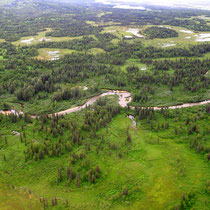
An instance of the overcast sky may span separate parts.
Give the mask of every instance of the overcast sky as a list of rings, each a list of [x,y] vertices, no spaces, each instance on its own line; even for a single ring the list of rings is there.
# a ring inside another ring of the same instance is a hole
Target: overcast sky
[[[176,6],[180,5],[181,6],[185,5],[185,6],[189,5],[191,7],[196,7],[198,5],[203,6],[204,9],[205,7],[205,6],[209,8],[210,6],[210,0],[95,0],[96,2],[111,3],[116,3],[114,4],[120,3],[127,4],[131,3],[140,4],[144,4],[161,5],[172,6]]]
[[[167,5],[174,4],[203,4],[210,5],[210,0],[108,0],[106,1],[111,2],[130,3],[130,2],[142,4],[148,3],[155,4],[169,4]]]

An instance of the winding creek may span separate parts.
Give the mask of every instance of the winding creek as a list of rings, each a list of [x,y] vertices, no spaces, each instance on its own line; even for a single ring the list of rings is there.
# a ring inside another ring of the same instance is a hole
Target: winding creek
[[[119,97],[119,101],[118,102],[121,107],[127,107],[128,105],[131,101],[132,100],[131,93],[127,91],[114,90],[110,90],[97,96],[95,96],[87,100],[87,101],[84,105],[70,108],[66,110],[47,115],[50,116],[55,115],[59,115],[58,116],[69,114],[71,113],[80,111],[95,103],[99,98],[106,96],[112,95],[116,95]],[[210,99],[205,101],[194,103],[187,103],[180,105],[165,107],[146,107],[148,108],[152,108],[155,110],[160,110],[163,108],[173,109],[177,109],[202,105],[210,103]],[[6,111],[0,110],[0,114],[9,115],[9,114],[22,115],[24,114],[23,111],[18,112],[15,110],[10,110]],[[30,116],[33,118],[35,118],[39,116],[33,115]],[[131,109],[135,109],[135,107],[134,106],[130,106]],[[140,108],[147,108],[145,107],[137,107]]]

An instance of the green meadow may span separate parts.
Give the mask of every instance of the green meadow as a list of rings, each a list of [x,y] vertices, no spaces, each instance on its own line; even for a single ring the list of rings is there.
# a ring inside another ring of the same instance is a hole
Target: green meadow
[[[1,209],[8,209],[8,202],[11,209],[18,202],[17,208],[21,209],[30,204],[32,209],[43,209],[42,197],[48,200],[48,209],[63,209],[67,208],[80,209],[172,209],[178,206],[183,206],[183,208],[208,209],[209,203],[209,165],[206,154],[202,148],[209,146],[209,116],[204,105],[199,107],[169,111],[169,116],[165,117],[158,110],[150,119],[139,120],[136,116],[137,127],[133,127],[130,119],[126,117],[128,113],[135,115],[133,111],[122,110],[120,114],[113,118],[106,128],[100,128],[96,133],[96,137],[90,137],[89,133],[81,129],[82,134],[90,145],[90,150],[86,152],[84,146],[73,146],[71,152],[64,152],[59,157],[53,156],[36,161],[32,159],[25,162],[24,153],[32,141],[34,147],[48,141],[65,141],[69,135],[69,131],[65,129],[62,136],[53,137],[40,128],[40,120],[31,120],[27,124],[22,118],[16,123],[10,123],[9,117],[1,117],[0,181],[2,184],[0,202]],[[101,176],[93,185],[84,180],[79,188],[73,180],[69,185],[66,181],[56,182],[58,169],[64,169],[70,165],[77,171],[83,170],[85,161],[92,167],[100,166]],[[83,110],[78,114],[72,114],[64,117],[63,122],[70,122],[76,120],[77,127],[81,127],[85,113]],[[69,163],[73,153],[78,154],[85,152],[85,159],[80,160],[74,164]],[[198,149],[190,148],[189,142],[195,138],[203,146]],[[189,134],[187,131],[192,124],[197,126],[198,131]],[[21,143],[19,136],[13,135],[12,130],[20,133],[26,143]],[[57,196],[57,206],[52,206],[51,199]],[[131,143],[126,144],[127,132],[131,135]],[[50,127],[49,121],[44,123],[44,127]],[[163,128],[166,122],[170,125],[168,129]],[[184,124],[189,117],[189,125]],[[8,141],[5,146],[5,137]],[[110,96],[107,100],[113,100]]]

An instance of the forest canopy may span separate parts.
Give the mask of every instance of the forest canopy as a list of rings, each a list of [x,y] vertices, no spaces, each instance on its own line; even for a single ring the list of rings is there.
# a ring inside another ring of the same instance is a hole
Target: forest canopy
[[[145,34],[151,39],[158,38],[165,38],[178,37],[179,34],[176,31],[166,27],[150,27],[146,28],[143,32]]]

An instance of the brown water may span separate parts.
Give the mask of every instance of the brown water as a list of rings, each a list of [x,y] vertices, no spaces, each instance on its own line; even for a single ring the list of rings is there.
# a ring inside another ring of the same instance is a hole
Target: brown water
[[[80,111],[93,104],[100,98],[104,96],[113,95],[118,95],[119,99],[118,102],[121,107],[127,107],[128,103],[130,103],[132,99],[131,97],[131,93],[127,91],[111,90],[110,90],[105,93],[103,93],[97,96],[95,96],[89,99],[84,105],[71,108],[70,108],[66,110],[51,114],[48,116],[57,115],[59,116],[69,114],[71,113]],[[194,103],[187,103],[180,105],[165,107],[164,108],[172,109],[176,109],[190,107],[207,104],[210,103],[210,99],[205,101]],[[18,116],[24,114],[22,111],[18,112],[14,110],[2,111],[1,109],[0,112],[1,113],[5,115],[14,114]],[[162,110],[160,109],[164,107],[149,107],[147,108],[152,108],[155,110]],[[136,108],[132,106],[129,108],[133,109]],[[32,117],[33,118],[39,117],[34,115]],[[141,108],[145,108],[147,107],[143,107]]]
[[[87,107],[93,104],[100,98],[104,96],[113,95],[118,95],[119,99],[119,105],[122,107],[126,107],[127,105],[131,100],[131,94],[129,92],[125,91],[121,91],[109,90],[109,91],[98,96],[95,96],[89,99],[84,105],[71,108],[68,109],[60,112],[54,113],[54,114],[59,116],[62,115],[68,114],[79,111],[86,108]]]

